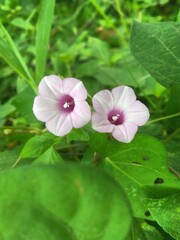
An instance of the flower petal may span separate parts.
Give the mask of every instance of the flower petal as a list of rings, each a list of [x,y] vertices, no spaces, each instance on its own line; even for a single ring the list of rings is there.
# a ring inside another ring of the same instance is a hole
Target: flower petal
[[[125,124],[115,126],[112,133],[112,136],[116,139],[121,142],[127,143],[131,142],[135,135],[138,129],[138,128],[135,124],[129,123],[123,123]]]
[[[96,111],[103,114],[106,114],[113,109],[113,100],[111,92],[108,90],[103,90],[99,92],[94,95],[92,99],[93,106],[95,110]]]
[[[72,129],[72,123],[71,118],[69,114],[62,114],[58,113],[46,122],[46,127],[48,130],[50,132],[57,136],[63,136],[69,133]]]
[[[148,108],[142,103],[139,101],[135,101],[125,112],[124,110],[125,120],[125,121],[133,123],[137,125],[137,126],[141,126],[145,124],[149,118],[150,115],[149,112]]]
[[[74,98],[74,100],[78,101],[82,101],[86,99],[87,97],[87,91],[82,82],[82,81],[79,80],[74,78],[65,78],[62,83],[63,85],[63,89],[64,93],[69,95]]]
[[[103,115],[96,112],[95,111],[92,115],[92,128],[97,131],[100,132],[107,132],[109,133],[113,131],[114,125],[112,125],[109,121],[106,116]]]
[[[121,87],[117,87],[113,89],[112,90],[112,94],[114,102],[114,107],[120,109],[120,110],[124,110],[128,108],[134,101],[135,103],[136,97],[136,96],[132,88],[131,88],[127,86],[119,86]]]
[[[38,120],[43,121],[41,122],[45,122],[47,121],[51,118],[56,114],[58,110],[57,105],[58,104],[57,101],[40,96],[36,96],[34,100],[33,109],[34,114]]]
[[[70,113],[72,121],[72,124],[74,128],[79,128],[85,125],[90,121],[91,117],[91,113],[90,108],[87,102],[86,101],[83,101],[79,102],[75,102],[75,107],[72,113]]]
[[[51,75],[49,76],[45,76],[41,81],[39,85],[38,90],[40,95],[46,97],[53,99],[56,99],[60,97],[63,93],[62,85],[62,81],[61,78],[55,75]]]

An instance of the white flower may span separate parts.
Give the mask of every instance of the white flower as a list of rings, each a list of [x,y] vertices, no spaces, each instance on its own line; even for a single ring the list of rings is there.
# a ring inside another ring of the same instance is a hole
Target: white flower
[[[133,139],[138,129],[138,126],[141,126],[145,124],[149,118],[149,111],[145,105],[136,99],[136,96],[132,88],[125,86],[120,86],[115,88],[111,92],[108,90],[103,90],[95,94],[93,98],[93,106],[95,111],[92,116],[92,125],[93,129],[99,132],[106,132],[111,133],[114,138],[121,142],[128,143]]]
[[[37,119],[41,121],[46,123],[46,127],[49,131],[55,135],[59,136],[63,136],[67,134],[71,131],[73,127],[76,128],[80,128],[89,122],[91,118],[90,108],[87,102],[85,101],[87,97],[87,91],[82,82],[77,79],[73,78],[66,78],[63,80],[59,77],[55,75],[50,75],[52,76],[47,76],[42,79],[40,83],[38,88],[39,96],[36,96],[34,102],[33,107],[33,111]]]

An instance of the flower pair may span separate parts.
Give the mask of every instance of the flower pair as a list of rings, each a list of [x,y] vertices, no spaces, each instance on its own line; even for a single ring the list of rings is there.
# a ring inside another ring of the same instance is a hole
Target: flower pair
[[[61,81],[61,78],[55,75],[43,77],[38,87],[39,95],[34,99],[33,111],[37,119],[46,123],[46,128],[55,135],[59,136],[63,136],[69,133],[74,128],[80,128],[88,123],[92,118],[92,128],[99,132],[105,132],[112,133],[112,136],[121,142],[129,143],[133,139],[136,132],[137,132],[138,126],[145,124],[149,117],[149,112],[146,106],[139,101],[137,101],[134,91],[129,87],[125,86],[121,86],[114,88],[111,92],[108,90],[103,90],[95,94],[92,101],[95,112],[91,115],[90,107],[86,101],[87,95],[87,91],[82,82],[74,78],[66,78]]]

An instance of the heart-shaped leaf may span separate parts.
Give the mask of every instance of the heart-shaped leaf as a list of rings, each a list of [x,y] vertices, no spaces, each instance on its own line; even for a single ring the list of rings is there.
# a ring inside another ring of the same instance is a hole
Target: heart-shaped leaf
[[[48,240],[65,239],[69,240],[73,239],[84,240],[105,240],[109,239],[118,240],[125,240],[130,229],[131,219],[131,215],[128,202],[121,187],[108,175],[100,169],[94,169],[90,167],[66,164],[60,165],[47,166],[45,165],[22,167],[2,173],[0,177],[0,214],[2,221],[0,221],[0,231],[1,239],[6,240],[19,238],[18,239],[38,239]]]
[[[171,22],[149,23],[142,23],[134,22],[132,27],[131,34],[131,50],[133,54],[136,59],[145,69],[150,74],[159,82],[164,86],[167,87],[172,84],[180,84],[180,46],[179,42],[180,34],[180,23]]]
[[[102,155],[101,162],[102,167],[106,169],[124,188],[128,196],[134,211],[134,216],[142,218],[146,218],[150,219],[150,216],[146,206],[143,203],[143,199],[146,197],[162,197],[167,196],[171,194],[175,191],[180,189],[179,182],[176,176],[175,176],[168,170],[167,163],[167,154],[165,149],[161,142],[157,139],[148,135],[142,134],[138,134],[131,143],[127,144],[121,143],[113,139],[108,139],[107,135],[103,134],[95,133],[91,139],[91,147],[94,151],[98,152]]]

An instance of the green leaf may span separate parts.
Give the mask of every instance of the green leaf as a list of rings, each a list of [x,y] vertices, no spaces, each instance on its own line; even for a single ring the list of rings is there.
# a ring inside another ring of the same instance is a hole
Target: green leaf
[[[18,158],[20,150],[17,146],[16,148],[10,151],[6,151],[8,150],[1,152],[0,153],[0,171],[2,171],[9,170],[13,165]]]
[[[32,110],[34,98],[35,98],[35,94],[31,88],[29,87],[27,87],[19,94],[15,96],[12,102],[12,104],[16,107],[18,112],[19,112],[20,117],[21,117],[25,118],[28,123],[31,123],[38,122],[34,115]]]
[[[38,157],[33,163],[36,164],[42,163],[45,164],[53,164],[61,162],[63,162],[63,161],[62,157],[58,154],[52,146],[49,148]]]
[[[26,75],[20,64],[13,53],[10,50],[9,46],[7,42],[1,39],[0,42],[0,57],[4,59],[4,61],[6,61],[18,74],[24,78],[26,78]]]
[[[79,79],[80,79],[85,76],[92,76],[96,73],[98,68],[99,68],[101,64],[96,60],[92,59],[94,60],[88,60],[88,61],[78,65],[77,67],[76,74]]]
[[[7,116],[11,113],[15,111],[15,107],[10,103],[8,102],[2,105],[0,105],[0,119],[2,119]]]
[[[180,84],[180,46],[179,42],[180,32],[180,24],[173,22],[149,23],[142,23],[134,22],[132,27],[131,34],[131,50],[134,56],[139,63],[158,81],[164,86],[167,87],[171,85],[172,83],[176,84]]]
[[[136,67],[131,66],[131,68],[127,67],[127,64],[126,66],[114,67],[109,67],[101,66],[96,69],[95,78],[101,83],[112,87],[116,87],[118,85],[126,85],[133,86],[137,87],[138,83],[136,80],[137,79],[140,77],[141,77],[141,69],[136,66]],[[133,70],[135,71],[132,71]]]
[[[88,141],[89,139],[89,134],[85,131],[82,129],[73,129],[67,136],[67,142],[70,143],[72,141]]]
[[[100,62],[105,64],[109,64],[110,62],[111,54],[109,46],[106,42],[103,41],[93,37],[90,37],[88,40],[88,45],[92,52],[92,56],[98,59],[99,61]]]
[[[148,224],[148,223],[141,219],[134,219],[133,223],[132,230],[128,239],[126,240],[156,240],[164,240],[163,236],[160,233],[156,228]]]
[[[171,170],[175,174],[179,177],[180,177],[180,163],[179,159],[180,153],[180,127],[179,129],[179,138],[176,139],[178,140],[173,140],[167,141],[166,145],[168,150],[169,160],[169,166]]]
[[[135,217],[146,218],[152,218],[149,216],[147,216],[147,208],[143,203],[142,199],[146,197],[161,197],[169,195],[176,191],[180,188],[178,179],[168,170],[167,165],[167,155],[166,151],[164,147],[158,139],[144,134],[138,134],[131,143],[127,144],[121,143],[113,139],[109,139],[106,134],[99,134],[97,133],[92,136],[90,143],[91,148],[95,151],[102,154],[104,159],[101,163],[102,167],[104,168],[122,185],[126,192],[132,205]]]
[[[20,18],[16,18],[11,21],[11,24],[22,29],[29,30],[33,30],[33,26],[30,22],[26,21],[22,18],[18,17]]]
[[[53,135],[49,133],[45,133],[45,134],[35,136],[29,139],[26,143],[20,154],[20,157],[23,158],[33,158],[37,157],[41,154],[45,152],[47,149],[48,148],[54,144],[56,137]]]
[[[29,71],[27,66],[18,49],[16,46],[7,30],[6,30],[2,24],[0,24],[0,29],[2,30],[4,38],[0,39],[0,56],[17,72],[23,79],[27,81],[27,82],[33,89],[36,93],[36,85]]]
[[[62,43],[60,40],[59,44],[61,44],[61,48],[59,53],[58,54],[58,58],[61,62],[65,63],[69,63],[73,61],[79,54],[82,49],[84,49],[85,45],[84,43],[73,43],[70,47],[69,44]]]
[[[64,164],[53,166],[22,167],[0,174],[0,214],[3,221],[0,221],[0,228],[1,238],[5,240],[12,239],[18,234],[18,239],[43,239],[45,240],[54,239],[103,240],[124,240],[129,232],[131,223],[131,215],[126,196],[120,186],[110,176],[100,169],[76,165]]]
[[[178,113],[180,113],[180,100],[179,96],[180,92],[180,85],[178,86],[172,86],[170,90],[169,100],[166,105],[166,115],[170,115]],[[180,116],[176,116],[178,117],[171,118],[167,120],[166,121],[166,122],[168,126],[171,131],[175,131],[179,126],[180,118]]]
[[[48,51],[50,35],[51,28],[53,17],[54,8],[55,4],[55,0],[45,1],[47,0],[41,0],[41,2],[39,12],[39,16],[36,29],[36,80],[39,81],[44,76],[46,65],[47,51]]]
[[[173,237],[177,240],[180,240],[180,227],[179,229],[180,223],[180,194],[175,194],[165,198],[159,199],[149,199],[145,201],[145,203],[154,219],[158,222],[159,225]]]
[[[0,212],[5,216],[3,224],[0,224],[0,235],[1,239],[5,240],[12,239],[21,239],[19,240],[27,239],[40,240],[38,239],[51,240],[61,239],[72,240],[77,240],[73,233],[71,229],[66,226],[66,223],[60,220],[57,220],[54,216],[41,206],[36,203],[31,202],[31,203],[24,202],[24,203],[19,200],[14,199],[14,202],[8,201],[11,202],[11,212],[12,216],[7,212],[0,209]],[[23,223],[23,231],[21,227]],[[21,200],[23,199],[21,196]]]

